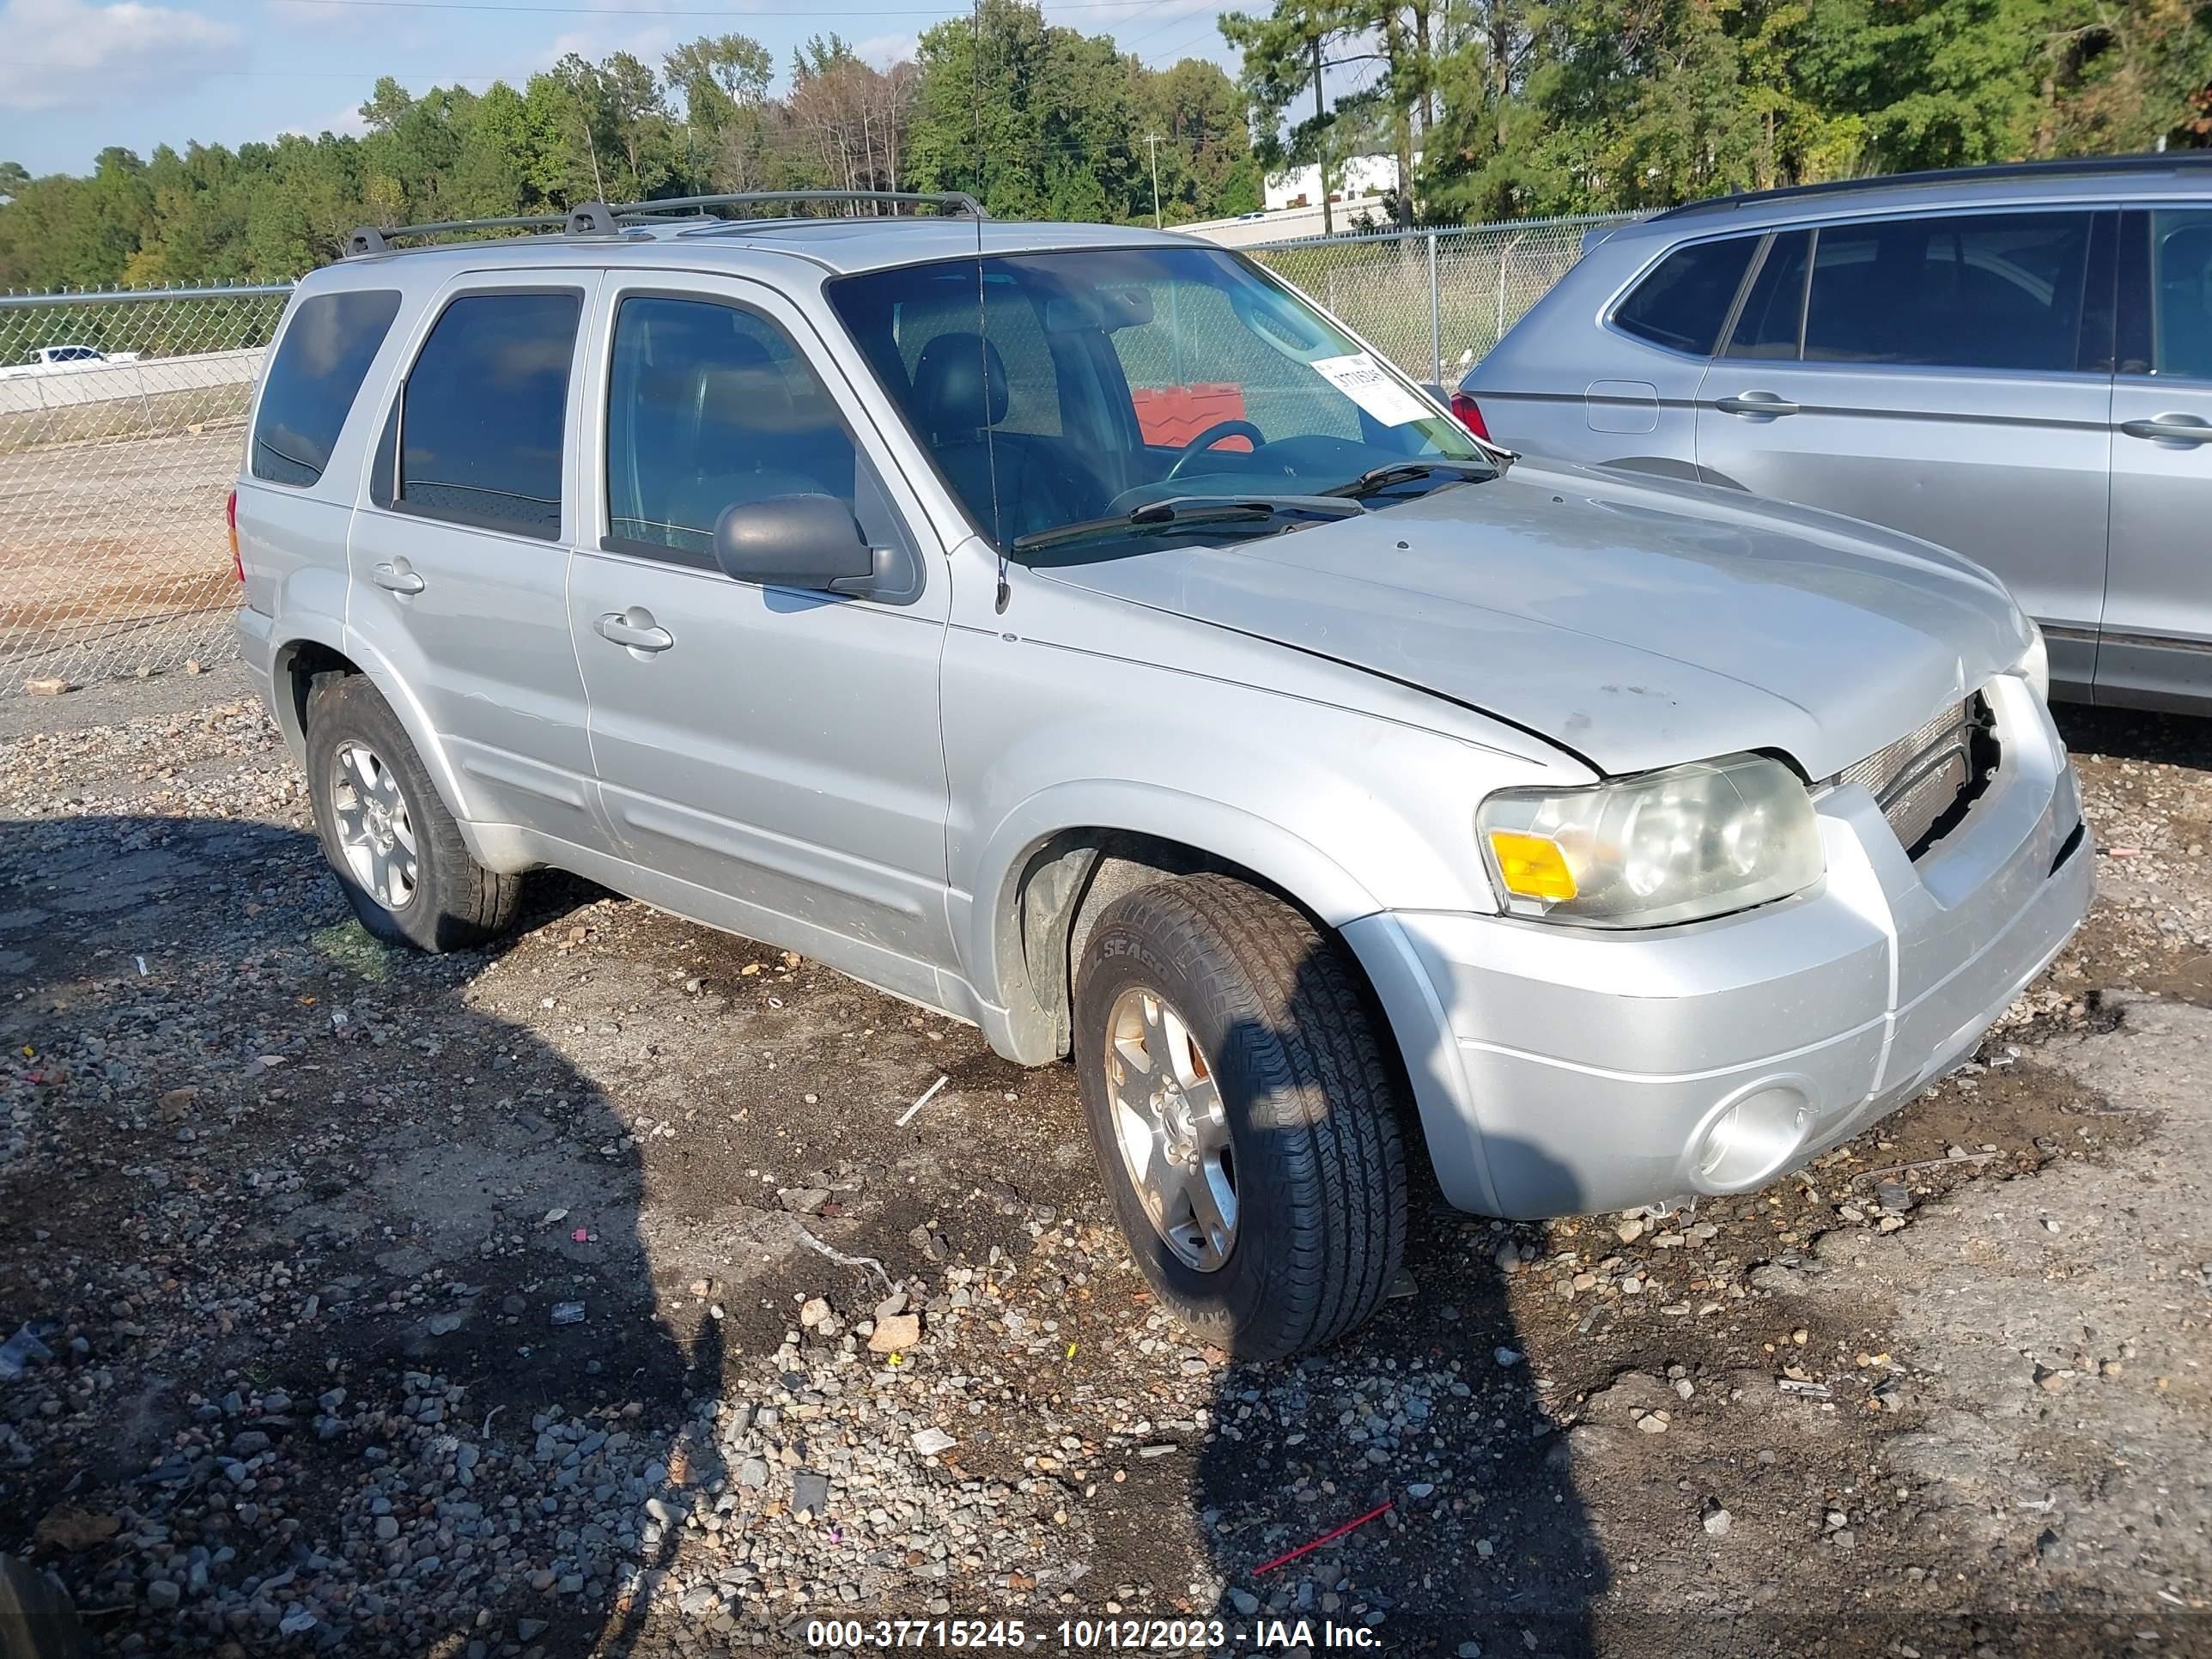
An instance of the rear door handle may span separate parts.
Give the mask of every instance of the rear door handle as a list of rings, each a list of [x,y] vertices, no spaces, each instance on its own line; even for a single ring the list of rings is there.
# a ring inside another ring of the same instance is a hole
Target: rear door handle
[[[2196,445],[2212,441],[2212,423],[2185,413],[2165,413],[2146,419],[2123,422],[2120,429],[2125,435],[2147,440]]]
[[[404,559],[380,563],[372,568],[371,577],[376,585],[397,593],[410,595],[421,593],[426,586],[424,580],[412,570]]]
[[[632,606],[626,612],[602,614],[595,622],[595,631],[610,641],[639,652],[657,653],[671,648],[675,642],[672,635],[657,625],[651,613],[642,607]]]
[[[1800,412],[1800,405],[1770,392],[1752,390],[1735,396],[1719,398],[1714,406],[1721,411],[1736,415],[1769,416],[1786,416]]]

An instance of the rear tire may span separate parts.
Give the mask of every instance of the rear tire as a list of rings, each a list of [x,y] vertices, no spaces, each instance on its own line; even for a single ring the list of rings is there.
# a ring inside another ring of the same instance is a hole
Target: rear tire
[[[306,708],[307,761],[314,817],[324,850],[355,913],[368,931],[383,941],[440,953],[483,944],[509,927],[518,907],[521,878],[489,871],[475,862],[398,718],[366,677],[326,676],[316,683]]]
[[[1091,929],[1075,973],[1073,1039],[1079,1080],[1095,1155],[1123,1231],[1153,1291],[1196,1335],[1243,1359],[1275,1359],[1322,1346],[1354,1329],[1379,1308],[1403,1260],[1407,1181],[1397,1110],[1401,1085],[1380,1041],[1365,985],[1343,945],[1283,900],[1225,875],[1200,874],[1143,887],[1108,904]]]

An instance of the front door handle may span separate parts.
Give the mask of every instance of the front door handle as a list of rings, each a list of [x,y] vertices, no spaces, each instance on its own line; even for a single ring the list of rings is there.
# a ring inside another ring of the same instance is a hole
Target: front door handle
[[[594,629],[606,640],[633,650],[650,653],[667,650],[675,643],[672,635],[657,625],[651,613],[641,606],[632,606],[623,612],[606,612],[597,618]]]
[[[423,579],[413,571],[406,560],[401,559],[376,564],[371,570],[372,580],[380,586],[399,594],[410,595],[422,593],[426,585]]]
[[[2124,434],[2141,439],[2193,445],[2212,442],[2212,423],[2186,413],[2165,413],[2146,419],[2123,422],[2120,429]]]
[[[1759,390],[1750,390],[1735,396],[1719,398],[1714,406],[1721,411],[1736,415],[1769,417],[1790,415],[1800,412],[1800,405],[1773,392]]]

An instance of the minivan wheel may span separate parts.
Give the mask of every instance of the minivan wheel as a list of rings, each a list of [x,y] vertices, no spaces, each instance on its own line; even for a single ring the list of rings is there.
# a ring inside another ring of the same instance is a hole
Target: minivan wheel
[[[520,878],[495,874],[475,862],[398,719],[365,677],[329,676],[316,682],[305,714],[310,795],[322,848],[354,911],[368,932],[387,942],[440,952],[479,945],[503,930],[513,920],[520,894]]]
[[[1407,1186],[1397,1109],[1400,1085],[1380,1041],[1364,985],[1344,946],[1281,899],[1231,877],[1206,873],[1164,881],[1123,895],[1101,911],[1076,963],[1073,1044],[1093,1152],[1125,1234],[1154,1292],[1196,1334],[1241,1358],[1278,1358],[1328,1343],[1362,1323],[1382,1303],[1403,1257]]]

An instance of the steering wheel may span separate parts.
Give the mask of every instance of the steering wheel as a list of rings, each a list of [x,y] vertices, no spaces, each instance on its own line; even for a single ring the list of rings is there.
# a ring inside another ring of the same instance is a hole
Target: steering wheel
[[[1230,418],[1218,421],[1205,428],[1190,441],[1164,476],[1164,481],[1179,478],[1194,460],[1214,445],[1229,437],[1242,436],[1247,439],[1255,452],[1267,442],[1263,433],[1250,422],[1239,418]]]

